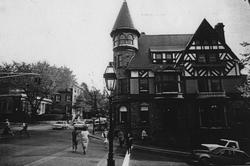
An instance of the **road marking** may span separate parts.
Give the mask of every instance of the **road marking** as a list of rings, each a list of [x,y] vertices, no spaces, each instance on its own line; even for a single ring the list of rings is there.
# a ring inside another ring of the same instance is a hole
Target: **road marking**
[[[108,153],[98,162],[97,166],[106,166],[107,165],[107,161]]]
[[[131,153],[129,153],[127,152],[123,161],[123,162],[122,166],[129,166],[130,156]]]
[[[41,159],[35,161],[25,165],[23,166],[38,166],[48,161],[56,158],[61,155],[65,152],[71,149],[71,147],[70,147],[68,148],[67,148],[62,151],[55,153],[50,156],[45,157]]]

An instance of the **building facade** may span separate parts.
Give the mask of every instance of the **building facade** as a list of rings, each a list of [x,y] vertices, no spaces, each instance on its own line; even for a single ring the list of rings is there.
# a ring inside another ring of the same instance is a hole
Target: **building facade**
[[[15,91],[12,91],[12,92],[5,94],[0,94],[0,120],[3,121],[7,118],[11,121],[22,121],[27,120],[27,116],[31,114],[31,106],[28,100],[27,101],[27,96],[23,92],[19,92],[15,93]],[[48,112],[49,112],[50,109],[52,104],[52,100],[48,99],[49,98],[44,98],[40,103],[40,104],[37,111],[37,116],[42,115]]]
[[[184,145],[190,145],[201,142],[214,140],[220,138],[229,138],[234,137],[237,120],[234,117],[242,111],[242,101],[241,94],[237,87],[244,82],[246,77],[240,72],[243,67],[238,58],[232,51],[226,43],[224,33],[223,24],[219,23],[213,28],[206,19],[203,20],[194,34],[177,34],[155,35],[147,35],[138,31],[134,26],[126,1],[122,5],[110,35],[113,41],[113,62],[118,80],[114,99],[113,97],[115,114],[114,118],[117,129],[122,128],[132,133],[138,139],[143,128],[146,129],[152,139],[153,142],[164,142],[169,145],[173,144]]]
[[[77,98],[83,91],[83,90],[80,86],[76,85],[73,85],[71,88],[63,89],[56,91],[58,92],[54,94],[53,101],[53,109],[51,113],[55,114],[59,114],[63,115],[63,118],[68,120],[72,120],[78,117],[82,117],[83,110],[82,109],[84,108],[74,108],[74,104],[76,103]]]

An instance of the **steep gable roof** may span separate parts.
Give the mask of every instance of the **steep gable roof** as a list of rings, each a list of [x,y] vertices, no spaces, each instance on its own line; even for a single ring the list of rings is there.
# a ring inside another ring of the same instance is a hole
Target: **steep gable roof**
[[[192,38],[189,42],[186,48],[186,49],[190,49],[189,48],[191,44],[195,39],[202,40],[210,40],[215,39],[219,41],[224,47],[228,49],[228,50],[233,56],[237,61],[238,59],[238,58],[232,51],[228,45],[220,38],[218,34],[215,30],[208,22],[205,18],[203,20],[194,34]]]
[[[193,36],[192,34],[170,34],[168,35],[141,35],[138,42],[139,46],[139,49],[137,53],[131,60],[128,66],[128,69],[151,69],[157,66],[159,66],[159,64],[152,64],[152,62],[150,58],[150,51],[148,50],[157,51],[180,51],[185,50],[186,47],[188,43]]]
[[[122,6],[117,17],[111,33],[111,37],[114,32],[115,31],[121,29],[127,29],[137,31],[135,27],[134,26],[129,10],[128,6],[126,1],[124,1]]]

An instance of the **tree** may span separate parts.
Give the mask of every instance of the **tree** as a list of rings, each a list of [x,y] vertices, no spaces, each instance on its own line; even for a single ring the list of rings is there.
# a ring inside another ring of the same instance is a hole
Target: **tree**
[[[99,114],[104,115],[107,107],[107,101],[105,96],[104,93],[101,93],[100,90],[99,90],[94,87],[93,87],[90,89],[89,89],[87,84],[86,83],[82,83],[81,86],[83,90],[83,91],[78,97],[74,106],[76,108],[83,108],[84,111],[91,112],[92,116],[96,116],[97,114],[99,117]]]
[[[250,44],[249,42],[243,42],[239,44],[244,48],[245,48],[245,52],[240,54],[242,56],[241,61],[244,66],[248,76],[247,77],[247,82],[246,82],[238,88],[242,93],[242,96],[245,97],[250,97],[250,87],[249,83],[248,78],[250,74],[250,52],[249,48]]]
[[[50,96],[59,89],[64,88],[75,82],[75,77],[70,69],[66,67],[60,67],[52,66],[46,62],[41,62],[33,63],[29,64],[24,62],[18,63],[19,62],[14,62],[9,64],[4,62],[0,67],[0,72],[4,72],[3,76],[9,74],[7,73],[16,74],[16,77],[12,77],[5,79],[1,79],[1,84],[5,84],[10,89],[17,89],[21,91],[26,94],[26,99],[29,103],[31,107],[31,116],[36,114],[41,102],[42,101]],[[26,74],[28,73],[34,73],[32,74]],[[7,88],[6,86],[2,88]]]

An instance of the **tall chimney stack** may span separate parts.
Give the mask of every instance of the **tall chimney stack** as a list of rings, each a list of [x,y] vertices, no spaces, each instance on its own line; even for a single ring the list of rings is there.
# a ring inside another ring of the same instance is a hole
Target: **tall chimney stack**
[[[217,23],[214,28],[218,35],[221,41],[222,40],[225,44],[225,39],[224,28],[224,24],[222,23]]]

